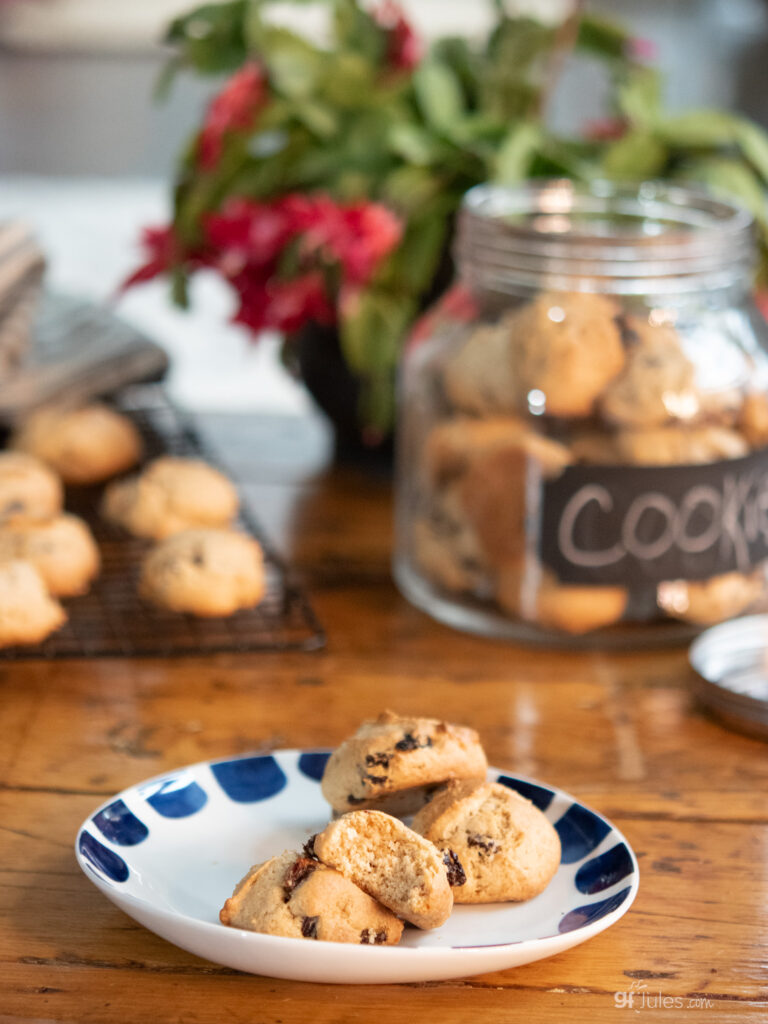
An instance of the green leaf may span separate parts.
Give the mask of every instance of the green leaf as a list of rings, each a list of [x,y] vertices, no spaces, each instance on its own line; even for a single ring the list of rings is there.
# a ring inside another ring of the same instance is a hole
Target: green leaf
[[[542,139],[542,128],[537,124],[525,120],[512,127],[498,150],[494,163],[493,179],[502,184],[515,184],[529,175],[532,162]]]
[[[405,296],[419,296],[428,289],[433,280],[435,272],[444,252],[450,221],[443,210],[438,207],[426,215],[409,221],[406,226],[405,234],[399,245],[376,275],[375,285]]]
[[[765,182],[768,182],[768,134],[758,125],[746,119],[741,119],[738,124],[736,131],[736,140],[744,156]]]
[[[655,123],[659,115],[661,104],[661,82],[659,74],[653,69],[636,65],[626,74],[617,91],[617,101],[619,112],[633,125],[647,127]]]
[[[739,119],[733,115],[721,111],[702,109],[688,111],[681,114],[669,116],[659,120],[656,127],[661,138],[671,147],[678,149],[715,148],[731,145],[736,141],[739,124]]]
[[[341,344],[346,359],[353,372],[360,374],[373,373],[393,370],[396,365],[401,345],[415,308],[412,301],[369,287],[359,293],[348,305],[341,318]]]
[[[580,21],[576,47],[580,49],[591,53],[597,56],[614,60],[624,57],[629,39],[629,35],[624,28],[616,23],[593,14],[585,13]]]
[[[333,5],[334,31],[337,43],[344,49],[357,53],[374,65],[379,65],[385,57],[387,43],[385,33],[368,12],[359,6],[355,0],[336,0]]]
[[[277,92],[291,99],[311,99],[316,92],[324,64],[322,55],[308,43],[289,30],[282,28],[270,27],[263,33],[261,57],[267,68],[271,84]]]
[[[413,75],[413,84],[417,101],[427,123],[445,134],[449,134],[453,125],[465,116],[465,104],[460,82],[448,65],[433,59],[422,63]]]
[[[248,0],[235,0],[228,3],[203,5],[172,21],[167,32],[165,41],[177,49],[177,60],[203,74],[213,74],[236,70],[246,60],[247,52],[243,30]]]
[[[294,107],[294,114],[312,133],[322,139],[328,139],[336,134],[339,128],[339,120],[333,109],[320,102],[305,99],[297,102]]]
[[[608,145],[603,154],[601,166],[604,175],[610,179],[636,181],[661,175],[667,162],[668,150],[653,133],[639,129],[627,133],[620,139]]]
[[[441,188],[444,182],[433,172],[423,167],[404,165],[397,167],[386,176],[382,187],[381,198],[398,212],[408,214],[418,211],[430,202]]]
[[[407,161],[418,166],[425,166],[438,162],[445,149],[424,129],[412,123],[397,123],[391,126],[389,134],[389,143],[393,151]]]
[[[700,182],[712,190],[738,202],[751,212],[760,226],[764,229],[768,228],[768,208],[766,202],[766,192],[757,176],[748,166],[738,160],[718,157],[712,157],[689,162],[679,170],[678,177],[686,181]]]

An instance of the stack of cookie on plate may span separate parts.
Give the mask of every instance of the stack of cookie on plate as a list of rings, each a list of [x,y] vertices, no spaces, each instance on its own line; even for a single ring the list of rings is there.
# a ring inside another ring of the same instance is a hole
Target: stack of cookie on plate
[[[433,405],[424,434],[414,439],[414,482],[408,554],[421,575],[443,595],[491,600],[508,616],[577,635],[627,618],[641,620],[666,616],[706,625],[744,612],[766,592],[766,565],[759,565],[751,572],[726,572],[703,580],[669,579],[642,591],[636,579],[609,585],[564,585],[538,560],[539,520],[544,484],[572,465],[627,467],[693,466],[740,458],[768,446],[768,397],[750,377],[747,360],[739,387],[724,384],[716,372],[704,388],[685,346],[686,338],[660,311],[638,315],[606,295],[546,292],[520,304],[497,321],[458,333],[451,348],[425,372],[423,401]]]
[[[250,869],[219,912],[222,924],[268,934],[364,944],[393,945],[399,941],[405,922],[422,929],[437,928],[448,919],[455,903],[470,904],[529,900],[545,889],[560,864],[560,843],[556,830],[531,802],[501,784],[486,781],[487,760],[475,730],[433,719],[402,717],[386,711],[375,720],[366,722],[328,758],[321,787],[336,817],[323,831],[309,839],[300,852],[288,850]],[[413,814],[410,827],[400,818]]]
[[[74,409],[48,408],[29,416],[12,435],[9,450],[0,453],[0,647],[39,643],[66,622],[67,614],[58,599],[85,594],[100,571],[100,553],[87,522],[63,510],[65,487],[95,487],[135,467],[144,455],[141,437],[131,418],[103,404],[94,404]],[[118,479],[107,485],[102,502],[102,516],[132,535],[155,542],[142,561],[139,587],[141,595],[158,607],[203,616],[224,616],[259,603],[266,589],[261,548],[256,541],[232,527],[239,503],[235,487],[222,473],[198,459],[161,457],[145,465],[138,476]]]

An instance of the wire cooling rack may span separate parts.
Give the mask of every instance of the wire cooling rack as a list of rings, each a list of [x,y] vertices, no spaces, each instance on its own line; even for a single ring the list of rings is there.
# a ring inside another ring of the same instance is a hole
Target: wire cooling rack
[[[267,585],[266,598],[254,609],[244,610],[225,618],[210,619],[163,611],[140,600],[137,591],[140,564],[151,544],[131,536],[99,516],[102,487],[76,487],[67,489],[67,509],[84,518],[91,528],[101,551],[103,569],[87,595],[64,600],[69,622],[40,645],[0,650],[1,659],[124,656],[167,656],[224,652],[315,650],[325,645],[325,634],[303,590],[290,580],[286,567],[276,555],[255,519],[243,508],[237,525],[256,538],[264,550]],[[129,387],[112,403],[130,416],[143,435],[146,460],[164,454],[202,457],[213,461],[190,422],[169,402],[160,385]]]

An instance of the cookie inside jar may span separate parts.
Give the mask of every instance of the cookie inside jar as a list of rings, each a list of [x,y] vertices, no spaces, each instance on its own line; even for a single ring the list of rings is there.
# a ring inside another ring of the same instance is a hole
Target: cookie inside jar
[[[768,552],[768,331],[752,300],[753,241],[750,216],[737,207],[705,194],[656,184],[630,187],[545,182],[510,190],[486,185],[467,194],[455,253],[460,279],[407,349],[402,376],[395,577],[411,601],[451,625],[511,639],[636,643],[682,640],[699,627],[765,607]]]

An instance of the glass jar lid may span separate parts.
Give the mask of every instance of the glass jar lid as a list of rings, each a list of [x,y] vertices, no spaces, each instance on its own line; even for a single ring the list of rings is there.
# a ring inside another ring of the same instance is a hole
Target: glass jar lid
[[[681,294],[750,284],[756,257],[753,217],[740,206],[705,192],[684,186],[652,181],[630,186],[600,181],[583,184],[564,179],[535,181],[513,188],[488,184],[475,187],[466,194],[459,219],[455,257],[462,277],[473,288],[483,291],[514,294],[527,289],[597,292],[628,295],[657,294]]]

